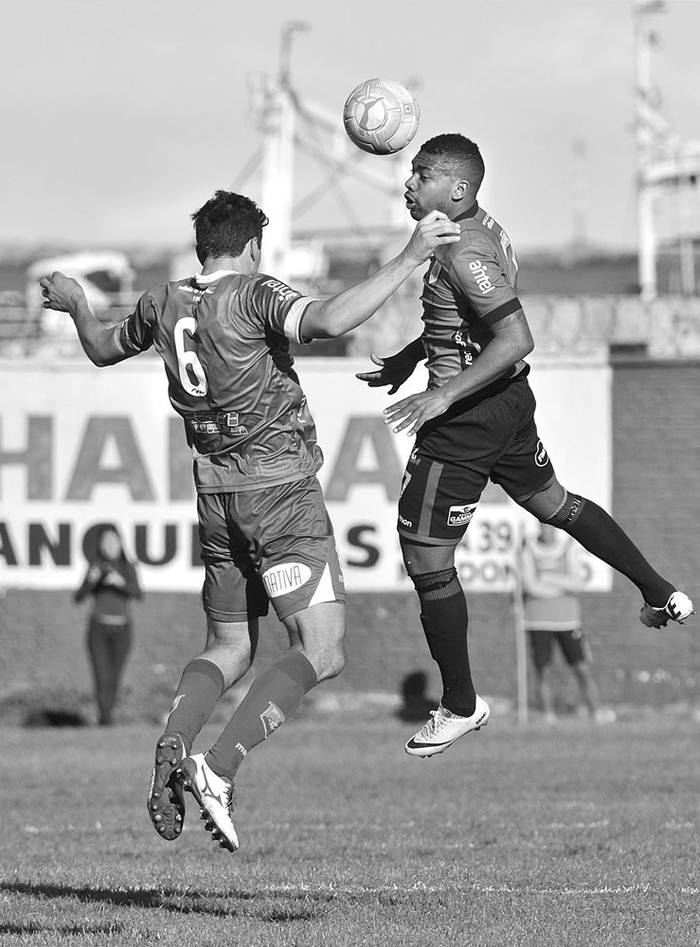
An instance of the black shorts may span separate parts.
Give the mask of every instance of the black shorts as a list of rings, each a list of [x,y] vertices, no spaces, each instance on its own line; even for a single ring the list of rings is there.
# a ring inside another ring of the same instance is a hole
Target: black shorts
[[[573,666],[590,659],[590,653],[583,631],[579,628],[565,631],[555,631],[540,629],[532,629],[528,632],[530,639],[532,658],[536,668],[541,669],[551,664],[554,641],[558,644],[568,665]]]
[[[547,487],[555,478],[553,466],[537,432],[534,416],[535,399],[526,377],[522,375],[491,387],[483,393],[461,403],[458,410],[421,429],[405,470],[398,510],[398,530],[400,535],[428,544],[450,544],[458,542],[466,531],[480,497],[489,479],[502,486],[506,493],[520,503]]]
[[[313,477],[294,482],[236,493],[198,495],[199,532],[205,576],[202,598],[206,613],[219,621],[242,621],[267,614],[269,600],[281,620],[314,604],[345,600],[344,580],[336,549],[332,527],[318,480]]]

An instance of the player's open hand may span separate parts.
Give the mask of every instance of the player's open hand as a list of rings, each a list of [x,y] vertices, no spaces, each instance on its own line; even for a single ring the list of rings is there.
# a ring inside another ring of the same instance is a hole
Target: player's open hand
[[[439,388],[412,395],[384,409],[385,421],[386,425],[393,425],[393,432],[398,433],[405,430],[408,435],[415,435],[423,424],[432,419],[441,416],[450,406],[450,402]]]
[[[58,271],[54,271],[50,277],[44,277],[39,281],[42,288],[42,294],[45,298],[42,307],[58,311],[70,312],[84,296],[83,289],[77,281]]]
[[[408,379],[415,369],[416,362],[400,353],[384,358],[371,354],[370,359],[375,365],[379,366],[379,370],[370,372],[356,373],[356,378],[367,383],[369,387],[378,387],[390,385],[389,395],[394,394],[404,382]]]
[[[418,265],[428,260],[435,250],[442,245],[458,242],[460,235],[460,227],[445,214],[434,209],[418,222],[404,252]]]

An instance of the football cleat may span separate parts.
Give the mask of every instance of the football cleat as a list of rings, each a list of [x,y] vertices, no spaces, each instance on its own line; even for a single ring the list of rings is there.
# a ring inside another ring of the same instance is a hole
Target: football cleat
[[[232,852],[236,851],[239,846],[238,837],[231,818],[231,811],[233,807],[233,782],[214,773],[207,764],[203,754],[197,754],[185,758],[178,770],[178,777],[184,789],[192,793],[200,807],[201,817],[205,824],[205,828],[222,847]]]
[[[185,815],[185,804],[183,791],[176,776],[176,771],[188,751],[182,736],[175,732],[166,732],[159,739],[156,747],[154,768],[152,772],[147,803],[148,812],[155,829],[161,837],[169,841],[174,840],[181,834]]]
[[[467,717],[454,714],[440,704],[436,710],[430,712],[432,718],[405,745],[406,752],[411,755],[426,758],[441,753],[455,742],[459,738],[472,731],[478,730],[487,725],[490,715],[490,708],[487,702],[477,695],[475,711],[472,715]]]
[[[643,625],[654,628],[665,627],[669,619],[683,624],[687,618],[694,613],[694,606],[692,601],[684,592],[676,591],[671,594],[665,607],[654,607],[645,603],[640,611],[640,620]]]

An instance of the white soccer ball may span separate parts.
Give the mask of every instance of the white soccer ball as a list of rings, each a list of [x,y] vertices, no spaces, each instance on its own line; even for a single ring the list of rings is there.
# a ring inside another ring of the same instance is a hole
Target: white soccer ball
[[[344,106],[343,119],[346,132],[355,145],[362,150],[377,155],[384,155],[398,152],[411,142],[418,128],[420,120],[420,110],[416,100],[409,90],[396,81],[373,77],[361,83],[349,94]]]

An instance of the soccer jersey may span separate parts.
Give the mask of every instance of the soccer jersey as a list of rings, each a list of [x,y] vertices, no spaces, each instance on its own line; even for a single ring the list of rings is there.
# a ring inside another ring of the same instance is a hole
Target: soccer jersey
[[[459,242],[439,247],[435,252],[425,276],[422,295],[424,328],[423,337],[429,374],[428,389],[439,388],[453,377],[469,367],[493,338],[492,327],[499,320],[522,308],[516,293],[517,261],[508,235],[496,221],[476,204],[454,220],[460,224],[461,234]],[[504,377],[517,374],[525,369],[525,362],[521,361],[506,372]]]
[[[193,453],[195,485],[201,494],[235,492],[299,480],[316,474],[324,459],[317,443],[315,426],[289,354],[289,340],[301,341],[300,322],[310,298],[264,274],[249,276],[226,270],[160,285],[144,294],[121,328],[120,341],[125,352],[132,354],[154,347],[164,362],[171,405],[184,418],[187,440]]]

